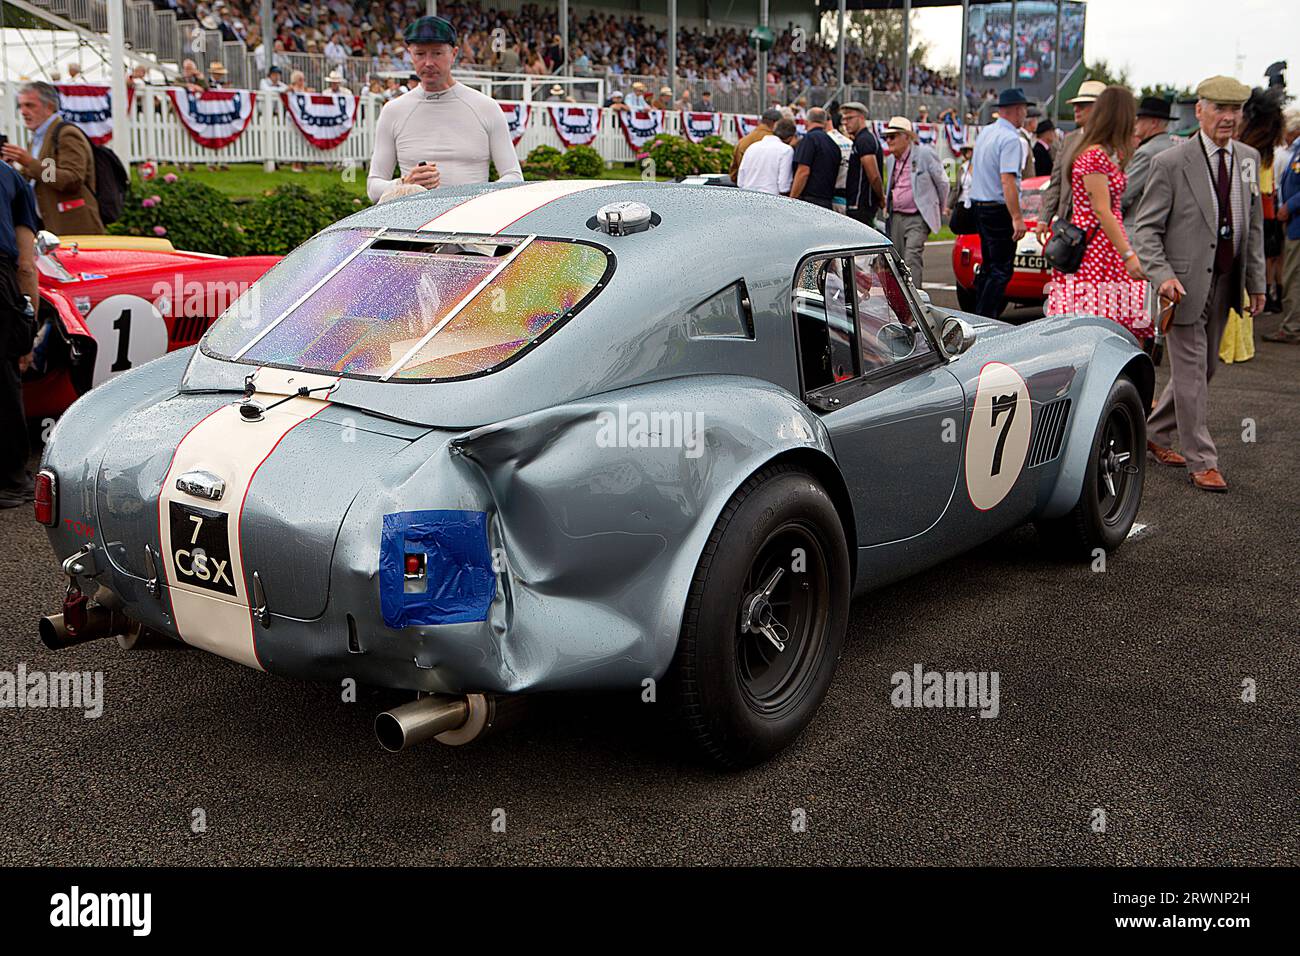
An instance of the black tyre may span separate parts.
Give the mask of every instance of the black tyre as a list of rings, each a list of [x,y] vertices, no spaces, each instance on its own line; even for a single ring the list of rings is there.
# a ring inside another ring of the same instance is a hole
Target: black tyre
[[[766,467],[746,481],[724,508],[707,543],[692,581],[676,654],[666,679],[666,694],[692,747],[712,762],[729,769],[757,764],[790,745],[807,726],[826,694],[845,640],[851,587],[848,549],[839,516],[827,492],[812,476],[792,466]]]
[[[1037,527],[1046,544],[1064,555],[1087,559],[1098,547],[1108,552],[1118,548],[1127,537],[1140,506],[1146,467],[1146,429],[1145,410],[1136,386],[1127,377],[1120,377],[1112,386],[1095,433],[1080,498],[1072,510],[1060,519],[1039,521]]]
[[[958,284],[956,288],[956,296],[958,303],[959,309],[964,312],[972,313],[977,303],[977,295],[974,288],[968,288]]]

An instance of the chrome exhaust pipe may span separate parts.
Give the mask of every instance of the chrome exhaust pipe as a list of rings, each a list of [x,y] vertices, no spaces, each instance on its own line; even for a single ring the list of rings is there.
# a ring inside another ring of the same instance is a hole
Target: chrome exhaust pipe
[[[92,605],[87,608],[85,625],[74,634],[69,631],[63,614],[45,616],[41,618],[38,625],[40,638],[47,648],[57,650],[124,633],[130,629],[132,623],[120,612],[101,605]]]
[[[376,735],[382,746],[391,752],[397,752],[446,732],[453,731],[463,726],[469,715],[469,707],[466,698],[446,695],[429,695],[382,713],[376,717],[374,726]]]
[[[448,746],[458,746],[470,743],[514,722],[523,713],[525,696],[470,694],[462,697],[443,695],[426,696],[378,715],[375,722],[375,732],[381,744],[392,753],[432,738]]]

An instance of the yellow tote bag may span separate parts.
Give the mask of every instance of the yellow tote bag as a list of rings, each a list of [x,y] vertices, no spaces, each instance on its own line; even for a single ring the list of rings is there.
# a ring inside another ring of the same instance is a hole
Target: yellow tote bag
[[[1248,361],[1255,356],[1255,346],[1253,336],[1253,317],[1247,306],[1248,300],[1244,295],[1241,310],[1231,309],[1220,344],[1219,354],[1222,361],[1226,364]]]

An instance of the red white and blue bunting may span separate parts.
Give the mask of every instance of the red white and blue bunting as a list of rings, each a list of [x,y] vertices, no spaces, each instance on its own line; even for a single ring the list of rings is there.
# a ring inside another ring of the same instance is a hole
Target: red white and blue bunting
[[[549,106],[552,123],[558,137],[566,148],[589,145],[596,140],[599,120],[599,108],[594,106],[577,106],[561,104]]]
[[[748,135],[756,129],[760,122],[760,116],[756,115],[748,115],[736,114],[734,117],[736,135],[738,140]]]
[[[349,90],[337,93],[311,93],[287,92],[280,94],[288,114],[303,136],[313,145],[322,150],[330,150],[337,147],[347,139],[355,123],[359,100]]]
[[[937,141],[938,128],[935,124],[929,123],[919,123],[914,125],[914,129],[919,143],[926,146],[933,147]]]
[[[80,127],[95,145],[105,145],[112,137],[111,90],[107,85],[62,83],[55,84],[60,100],[60,115],[64,120]],[[127,85],[128,107],[132,104],[134,97],[134,87]]]
[[[957,153],[965,146],[973,146],[977,128],[958,122],[954,117],[949,117],[945,122],[944,126],[945,138],[952,152]]]
[[[251,90],[208,90],[195,93],[185,89],[169,88],[168,92],[176,112],[187,132],[196,142],[209,149],[221,149],[240,137],[251,122],[255,98]]]
[[[681,111],[681,128],[684,135],[693,143],[698,143],[707,137],[720,135],[722,128],[722,117],[721,113]]]
[[[505,116],[513,145],[518,145],[526,130],[530,111],[530,107],[526,104],[517,102],[500,102],[499,104]]]
[[[629,146],[638,151],[663,130],[663,111],[656,109],[629,109],[618,112],[622,130]]]

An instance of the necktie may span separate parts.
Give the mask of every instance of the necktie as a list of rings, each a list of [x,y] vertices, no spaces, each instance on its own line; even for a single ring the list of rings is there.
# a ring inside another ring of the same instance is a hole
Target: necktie
[[[1219,234],[1214,263],[1214,273],[1219,274],[1227,274],[1231,270],[1234,257],[1233,240],[1230,234],[1225,236],[1225,231],[1230,233],[1232,217],[1229,173],[1226,160],[1228,155],[1225,147],[1218,150],[1218,171],[1216,183],[1216,189],[1218,212]]]

